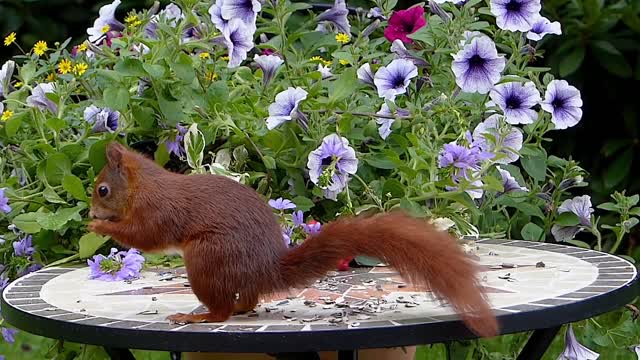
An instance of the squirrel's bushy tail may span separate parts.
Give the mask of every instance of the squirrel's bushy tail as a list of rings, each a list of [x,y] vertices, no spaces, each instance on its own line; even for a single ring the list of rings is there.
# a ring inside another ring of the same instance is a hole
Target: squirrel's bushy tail
[[[342,219],[324,225],[321,232],[290,251],[283,258],[281,264],[282,277],[285,285],[291,287],[308,285],[309,282],[325,275],[327,271],[334,270],[338,261],[348,256],[367,255],[383,260],[399,272],[402,277],[416,286],[423,287],[448,300],[454,310],[460,314],[469,328],[478,335],[487,337],[497,335],[498,331],[497,321],[480,288],[477,277],[477,266],[448,234],[438,231],[426,221],[408,216],[399,212],[394,212],[365,218],[350,218]]]

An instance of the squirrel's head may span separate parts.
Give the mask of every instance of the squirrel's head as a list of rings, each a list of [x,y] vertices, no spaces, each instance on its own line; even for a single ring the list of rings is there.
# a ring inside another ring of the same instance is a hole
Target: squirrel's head
[[[106,146],[106,155],[107,163],[97,177],[92,196],[92,204],[89,215],[93,219],[117,221],[124,217],[128,208],[131,166],[128,160],[128,150],[117,142],[112,142]]]

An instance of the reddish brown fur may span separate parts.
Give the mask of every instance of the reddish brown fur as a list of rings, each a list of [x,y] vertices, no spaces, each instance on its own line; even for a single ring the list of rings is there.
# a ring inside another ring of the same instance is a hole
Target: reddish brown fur
[[[476,279],[477,269],[449,235],[437,231],[425,222],[400,213],[385,214],[367,218],[344,219],[325,225],[320,233],[293,250],[286,250],[275,214],[263,199],[252,189],[222,176],[175,174],[165,170],[150,160],[115,143],[107,148],[108,163],[97,177],[91,213],[95,220],[89,226],[90,230],[109,235],[122,244],[150,252],[182,250],[190,283],[195,294],[211,312],[203,315],[175,314],[169,319],[179,322],[201,322],[224,321],[234,313],[251,310],[261,296],[297,286],[304,286],[333,269],[339,260],[351,255],[369,255],[384,259],[413,284],[427,287],[449,300],[473,331],[482,336],[492,336],[498,333],[497,322],[481,292]],[[112,189],[107,197],[101,199],[96,189],[104,183]]]

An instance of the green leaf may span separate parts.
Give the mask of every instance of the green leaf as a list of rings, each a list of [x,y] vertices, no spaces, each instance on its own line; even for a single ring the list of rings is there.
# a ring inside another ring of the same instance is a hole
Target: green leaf
[[[170,159],[170,155],[165,143],[157,148],[154,154],[154,158],[156,163],[161,166],[164,166]]]
[[[392,198],[403,198],[405,194],[405,188],[400,181],[399,181],[395,179],[390,179],[386,180],[383,186],[383,194],[386,198],[387,194],[391,194]]]
[[[45,122],[46,125],[51,129],[56,132],[58,132],[67,126],[66,122],[62,119],[55,117],[51,117],[53,118],[48,118]]]
[[[354,68],[349,68],[342,72],[337,80],[332,82],[329,86],[329,103],[334,103],[342,100],[348,97],[353,95],[356,90],[358,86],[358,80],[356,77],[356,73]]]
[[[372,267],[380,264],[383,263],[383,262],[376,258],[367,256],[357,256],[356,255],[355,260],[359,265],[364,266]]]
[[[622,53],[617,49],[609,42],[604,40],[595,40],[591,42],[591,45],[600,50],[611,55],[621,55]]]
[[[629,197],[628,196],[629,206],[635,206],[640,200],[640,195],[636,194]]]
[[[619,54],[612,54],[598,49],[594,49],[593,53],[598,63],[603,67],[610,73],[618,76],[624,78],[631,78],[633,71],[631,65],[627,61],[623,55]]]
[[[588,244],[582,241],[576,240],[566,240],[563,242],[569,243],[576,246],[587,249],[591,249],[591,246]]]
[[[302,196],[298,196],[294,198],[293,197],[292,201],[296,206],[297,210],[302,210],[300,211],[306,212],[313,208],[314,204],[312,200],[306,197]]]
[[[23,232],[32,234],[37,233],[41,230],[41,226],[39,225],[37,220],[45,214],[41,213],[32,212],[30,213],[20,214],[13,219],[13,224],[17,225],[17,228],[23,231]]]
[[[431,47],[435,45],[432,29],[428,26],[424,26],[417,31],[406,36],[410,38],[424,43]]]
[[[270,156],[266,155],[262,157],[264,165],[268,169],[276,169],[276,162],[274,158]]]
[[[111,87],[104,90],[103,95],[103,99],[106,106],[113,109],[124,112],[127,111],[127,106],[129,102],[129,94],[126,88],[118,87]]]
[[[138,106],[134,106],[132,110],[132,114],[135,121],[142,129],[149,130],[155,128],[156,122],[155,115],[153,109],[146,107]]]
[[[539,154],[535,156],[522,155],[520,159],[522,165],[525,170],[531,177],[537,181],[544,181],[546,174],[546,160],[543,154]]]
[[[169,93],[165,90],[158,94],[158,102],[160,109],[163,114],[166,121],[170,126],[174,126],[183,120],[184,114],[182,106],[180,102],[172,98]]]
[[[403,198],[400,202],[400,208],[406,211],[411,215],[417,217],[421,217],[425,216],[425,212],[422,208],[420,204],[407,198]]]
[[[630,216],[631,215],[640,216],[640,207],[635,207],[631,209],[629,211]]]
[[[97,250],[105,243],[108,241],[108,238],[92,233],[88,233],[80,238],[79,243],[79,254],[80,258],[88,258],[94,255]]]
[[[91,163],[92,167],[96,173],[100,172],[106,163],[106,156],[105,154],[106,150],[106,146],[109,142],[109,140],[100,140],[95,143],[90,147],[89,152],[89,162]]]
[[[179,79],[186,83],[191,83],[195,77],[195,73],[191,57],[181,51],[177,61],[171,64],[171,68]]]
[[[521,230],[521,234],[524,240],[539,241],[540,241],[544,231],[541,227],[533,223],[527,223]]]
[[[585,48],[581,47],[576,48],[570,53],[562,57],[562,59],[559,64],[559,73],[561,77],[565,77],[575,72],[581,65],[584,59],[585,55]]]
[[[204,136],[198,128],[197,123],[193,123],[185,134],[184,139],[184,146],[188,164],[193,170],[201,167],[204,155],[203,153],[205,146],[205,141]]]
[[[597,336],[592,337],[593,342],[602,347],[606,348],[612,345],[611,339],[607,333],[603,331],[604,332],[596,335]]]
[[[114,69],[116,71],[121,75],[127,76],[142,77],[146,76],[145,68],[140,60],[132,58],[126,58],[122,59],[115,64]]]
[[[21,125],[24,118],[28,116],[26,112],[19,115],[15,115],[10,118],[10,119],[6,121],[5,126],[5,131],[7,135],[7,136],[11,138],[15,136]]]
[[[60,152],[64,153],[72,162],[72,163],[79,159],[81,155],[85,155],[85,147],[80,144],[72,143],[61,147]],[[84,160],[84,156],[83,157]]]
[[[62,181],[62,185],[65,190],[72,195],[76,199],[85,201],[89,199],[86,194],[86,190],[81,180],[77,177],[73,175],[65,175]]]
[[[604,173],[604,184],[606,189],[612,189],[628,176],[630,172],[632,163],[633,155],[633,149],[629,148],[620,155],[609,165],[607,169]]]
[[[640,221],[636,218],[632,217],[622,223],[623,226],[626,232],[630,232],[631,229],[637,225]]]
[[[390,159],[386,156],[382,154],[377,153],[364,159],[366,163],[376,168],[383,169],[394,169],[397,167],[395,163]]]
[[[216,105],[223,104],[227,102],[229,97],[229,89],[225,81],[218,81],[211,83],[207,89],[206,100],[210,110],[214,110]]]
[[[166,71],[165,67],[161,65],[144,63],[143,68],[150,77],[154,79],[159,79],[163,77],[164,77]]]
[[[58,195],[51,187],[47,186],[43,192],[43,196],[49,203],[66,204],[68,203]]]
[[[618,212],[620,211],[619,207],[615,204],[611,202],[605,202],[607,203],[603,203],[597,206],[597,208],[609,211]]]
[[[497,179],[496,177],[492,176],[488,175],[490,176],[485,176],[482,180],[486,189],[495,191],[500,192],[504,191],[504,187],[501,180]]]
[[[562,226],[574,226],[579,225],[580,221],[579,217],[575,214],[571,212],[563,212],[565,213],[560,213],[556,218],[555,224]]]
[[[51,230],[60,230],[70,221],[75,221],[80,222],[82,219],[79,213],[86,208],[86,203],[80,203],[76,206],[71,208],[60,208],[54,213],[50,213],[45,216],[41,216],[36,219],[37,223],[44,229]]]
[[[51,185],[55,186],[61,184],[62,180],[64,176],[71,173],[71,162],[65,154],[61,153],[56,153],[49,156],[46,161],[46,168],[45,172],[47,180]]]

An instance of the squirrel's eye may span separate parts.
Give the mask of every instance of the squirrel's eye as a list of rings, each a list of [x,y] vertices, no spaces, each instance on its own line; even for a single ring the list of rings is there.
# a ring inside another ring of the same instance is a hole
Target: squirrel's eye
[[[98,188],[98,193],[100,197],[104,197],[108,195],[109,193],[109,189],[108,187],[103,185]]]

